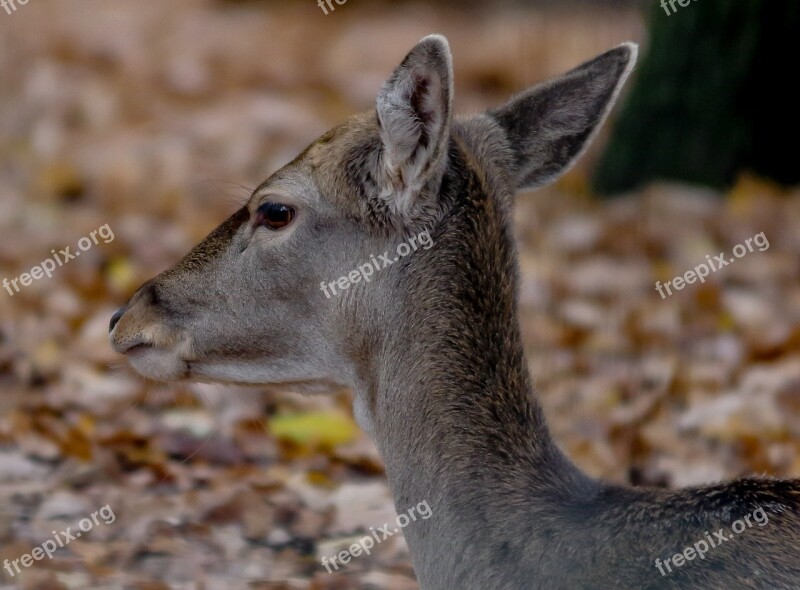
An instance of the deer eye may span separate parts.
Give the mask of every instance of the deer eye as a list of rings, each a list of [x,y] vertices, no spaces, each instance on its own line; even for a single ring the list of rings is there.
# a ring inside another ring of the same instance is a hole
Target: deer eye
[[[255,223],[256,227],[264,226],[273,230],[279,230],[288,226],[295,219],[295,211],[292,207],[283,204],[267,202],[262,205],[257,209]]]

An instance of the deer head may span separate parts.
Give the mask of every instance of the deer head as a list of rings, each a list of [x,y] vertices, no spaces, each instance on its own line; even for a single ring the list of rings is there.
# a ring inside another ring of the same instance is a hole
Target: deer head
[[[625,43],[557,79],[528,90],[496,110],[464,119],[453,118],[453,69],[447,40],[440,36],[428,36],[415,46],[379,91],[374,109],[353,117],[327,133],[256,189],[249,201],[172,268],[144,284],[111,320],[110,341],[140,375],[157,380],[189,379],[256,384],[293,384],[315,389],[333,384],[359,388],[370,358],[403,323],[413,285],[421,286],[431,275],[442,274],[461,253],[448,244],[436,244],[455,208],[492,182],[491,193],[504,196],[553,181],[579,157],[607,115],[635,61],[636,46]],[[398,246],[415,237],[430,236],[430,243],[406,256],[397,256]],[[372,275],[354,279],[353,271],[374,261]],[[486,218],[475,223],[494,224],[499,220]],[[339,277],[348,277],[346,290],[341,288]]]

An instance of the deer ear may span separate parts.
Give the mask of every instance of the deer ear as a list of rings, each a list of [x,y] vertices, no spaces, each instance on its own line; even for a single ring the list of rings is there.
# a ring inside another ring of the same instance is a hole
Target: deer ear
[[[382,143],[381,174],[383,181],[382,198],[389,201],[395,211],[402,213],[408,212],[425,186],[436,174],[440,174],[447,149],[451,119],[453,90],[452,58],[447,40],[441,35],[431,35],[423,39],[415,46],[381,89],[377,98],[377,115]]]
[[[571,167],[589,144],[607,117],[636,61],[639,46],[632,43],[626,43],[599,56],[556,79],[536,86],[522,93],[503,106],[490,112],[505,130],[514,151],[516,185],[518,189],[530,189],[552,182]]]

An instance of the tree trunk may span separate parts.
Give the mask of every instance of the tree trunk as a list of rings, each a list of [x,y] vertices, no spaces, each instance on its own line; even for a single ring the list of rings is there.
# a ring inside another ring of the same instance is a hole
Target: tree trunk
[[[594,189],[603,194],[624,192],[656,179],[685,181],[722,189],[731,185],[739,172],[747,170],[787,185],[800,182],[800,172],[792,142],[800,133],[797,92],[793,90],[798,53],[796,46],[800,32],[800,3],[795,0],[696,0],[668,15],[658,2],[652,14],[650,48],[638,71],[635,86],[619,118],[611,140],[595,174]]]

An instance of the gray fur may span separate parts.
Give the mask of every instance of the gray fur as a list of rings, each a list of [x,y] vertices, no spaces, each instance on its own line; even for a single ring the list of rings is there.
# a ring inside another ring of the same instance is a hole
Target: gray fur
[[[427,38],[409,55],[381,92],[377,110],[355,116],[325,135],[256,190],[250,202],[175,267],[141,287],[111,332],[111,344],[143,375],[161,380],[189,379],[268,384],[344,385],[354,389],[357,418],[374,438],[383,457],[398,513],[427,500],[434,515],[404,529],[421,587],[425,590],[729,589],[734,588],[788,589],[800,587],[799,483],[753,478],[697,489],[671,491],[622,488],[586,477],[561,453],[550,436],[527,369],[517,314],[518,270],[511,221],[514,192],[551,180],[574,162],[606,116],[635,60],[635,46],[623,45],[554,81],[533,89],[485,115],[454,119],[449,115],[452,83],[449,52],[442,37]],[[421,230],[428,228],[434,243],[335,297],[325,298],[319,282],[334,280]],[[655,564],[760,507],[769,515],[769,525],[752,529],[663,577]],[[255,210],[265,199],[292,204],[298,218],[286,231],[274,232],[251,225]],[[410,170],[412,175],[388,176],[386,163],[399,154],[389,171]],[[425,96],[423,113],[410,97]],[[416,80],[429,80],[425,88],[408,88]]]

